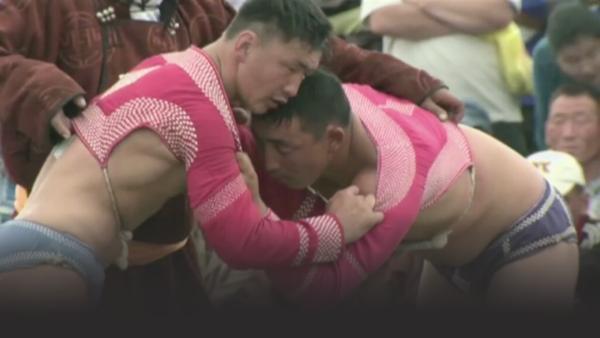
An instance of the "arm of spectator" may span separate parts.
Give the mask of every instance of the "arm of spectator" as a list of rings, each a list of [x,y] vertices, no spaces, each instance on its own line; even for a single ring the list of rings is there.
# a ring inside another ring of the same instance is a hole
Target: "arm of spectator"
[[[49,20],[61,20],[59,11],[53,9],[54,4],[48,1],[31,1],[23,9],[17,0],[5,0],[0,5],[0,121],[2,129],[2,151],[8,172],[15,182],[27,188],[31,186],[51,147],[50,132],[52,118],[61,111],[63,106],[85,92],[78,84],[55,65],[60,49],[49,47],[64,38],[59,25],[48,30]]]
[[[521,7],[521,0],[481,0],[477,1],[467,0],[404,0],[405,3],[412,4],[419,8],[427,15],[452,29],[468,34],[478,35],[492,32],[503,28],[513,21]]]
[[[382,1],[365,0],[362,5],[361,14],[370,30],[375,33],[413,41],[417,41],[456,33],[458,30],[442,22],[435,19],[424,12],[420,7],[410,3],[404,3],[397,1],[392,2],[388,1],[385,3],[391,3],[384,6],[375,8],[369,3],[373,2],[378,3]]]

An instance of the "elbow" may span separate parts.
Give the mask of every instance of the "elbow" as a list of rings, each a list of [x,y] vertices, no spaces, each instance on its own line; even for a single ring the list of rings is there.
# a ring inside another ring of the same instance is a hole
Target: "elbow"
[[[366,22],[367,27],[372,33],[380,35],[384,35],[389,34],[389,30],[387,22],[384,15],[380,12],[375,12],[369,16]]]
[[[488,23],[492,30],[499,30],[504,28],[514,21],[516,14],[513,8],[509,7],[498,11],[489,19]]]

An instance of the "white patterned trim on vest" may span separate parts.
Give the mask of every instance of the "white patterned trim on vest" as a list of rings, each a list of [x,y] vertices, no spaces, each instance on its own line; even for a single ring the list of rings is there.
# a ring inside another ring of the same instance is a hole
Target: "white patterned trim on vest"
[[[443,195],[458,176],[468,167],[472,164],[470,149],[464,136],[457,125],[444,123],[443,126],[447,134],[447,139],[446,143],[434,161],[427,175],[424,193],[421,202],[421,209],[425,209],[433,204]]]
[[[180,160],[184,162],[187,169],[194,162],[198,147],[194,126],[187,112],[177,105],[171,102],[154,98],[142,97],[130,100],[121,105],[112,114],[107,115],[96,105],[92,105],[83,111],[81,116],[75,120],[76,125],[88,145],[96,156],[101,165],[105,166],[112,149],[118,142],[130,134],[134,130],[144,126],[152,129],[161,136],[175,156]]]
[[[241,150],[241,143],[239,134],[228,99],[225,95],[219,78],[216,71],[206,55],[199,50],[190,48],[184,51],[176,53],[170,53],[163,56],[167,62],[177,65],[186,73],[187,73],[209,100],[216,107],[233,137],[237,149]]]
[[[294,220],[298,220],[303,218],[307,218],[313,211],[313,207],[314,208],[317,201],[317,199],[316,195],[312,194],[307,194],[307,195],[296,212],[293,214],[292,219]]]
[[[300,243],[298,253],[294,260],[292,264],[292,266],[297,266],[301,264],[304,260],[305,259],[308,252],[309,244],[309,237],[308,233],[306,229],[300,225],[297,225],[297,226],[299,233],[300,239]]]
[[[240,173],[237,177],[222,187],[221,190],[216,193],[203,203],[197,207],[197,213],[200,217],[200,223],[204,224],[208,223],[222,211],[229,206],[243,194],[247,189],[245,181],[242,175]]]
[[[408,136],[401,127],[384,112],[360,92],[344,84],[345,91],[353,112],[360,117],[376,146],[378,154],[378,179],[376,195],[376,209],[385,212],[401,202],[408,192],[416,175],[416,156],[414,148]]]
[[[307,223],[311,224],[317,235],[318,241],[316,251],[312,261],[314,263],[331,262],[336,260],[341,252],[343,244],[341,231],[337,224],[337,221],[331,216],[326,214],[320,216],[309,218],[305,220]]]
[[[308,252],[309,242],[309,236],[307,230],[300,225],[297,225],[300,237],[300,245],[298,253],[293,262],[293,266],[297,266],[301,264],[304,260]],[[316,196],[312,194],[308,194],[305,198],[298,209],[292,217],[292,220],[299,220],[308,217],[312,212],[317,200]]]

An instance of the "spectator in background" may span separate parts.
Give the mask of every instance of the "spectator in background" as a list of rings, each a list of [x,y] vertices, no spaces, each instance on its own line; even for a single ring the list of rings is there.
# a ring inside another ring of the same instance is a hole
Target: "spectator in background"
[[[549,116],[546,122],[546,142],[550,149],[568,153],[576,158],[582,166],[586,182],[586,190],[590,197],[588,215],[593,219],[600,220],[600,106],[598,94],[585,86],[576,84],[566,84],[557,89],[551,101]]]
[[[534,90],[535,106],[533,123],[534,127],[534,137],[536,148],[541,150],[546,148],[545,139],[545,126],[552,94],[561,84],[570,83],[577,83],[588,86],[595,91],[600,91],[600,63],[597,56],[600,52],[600,16],[597,6],[589,6],[586,1],[567,0],[555,6],[548,19],[547,36],[540,41],[533,50],[534,70]]]
[[[588,309],[597,309],[600,305],[600,294],[598,286],[600,282],[600,246],[597,245],[600,241],[600,110],[598,93],[590,87],[580,84],[562,84],[555,92],[550,101],[550,110],[545,126],[545,135],[547,146],[551,149],[566,152],[574,156],[582,165],[586,182],[586,191],[589,197],[589,201],[586,220],[580,221],[580,263],[577,290],[577,295],[580,305]]]
[[[560,0],[522,0],[522,12],[517,16],[515,20],[519,25],[523,33],[523,36],[526,44],[527,50],[531,53],[538,42],[544,37],[546,30],[548,17],[552,9]]]
[[[503,75],[503,65],[499,49],[496,44],[483,36],[507,28],[521,9],[521,0],[492,0],[470,1],[444,0],[363,0],[362,5],[361,18],[367,21],[368,27],[374,32],[384,36],[383,51],[414,65],[440,76],[466,104],[467,108],[463,123],[489,131],[497,138],[522,154],[527,152],[523,126],[523,119],[520,108],[520,97],[511,92]],[[517,32],[517,39],[521,38]]]

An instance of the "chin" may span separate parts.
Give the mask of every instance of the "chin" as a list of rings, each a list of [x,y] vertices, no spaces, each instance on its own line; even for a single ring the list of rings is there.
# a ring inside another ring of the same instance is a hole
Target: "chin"
[[[269,109],[266,105],[262,105],[258,104],[259,105],[252,106],[250,111],[255,115],[262,115],[268,112],[269,110]]]

